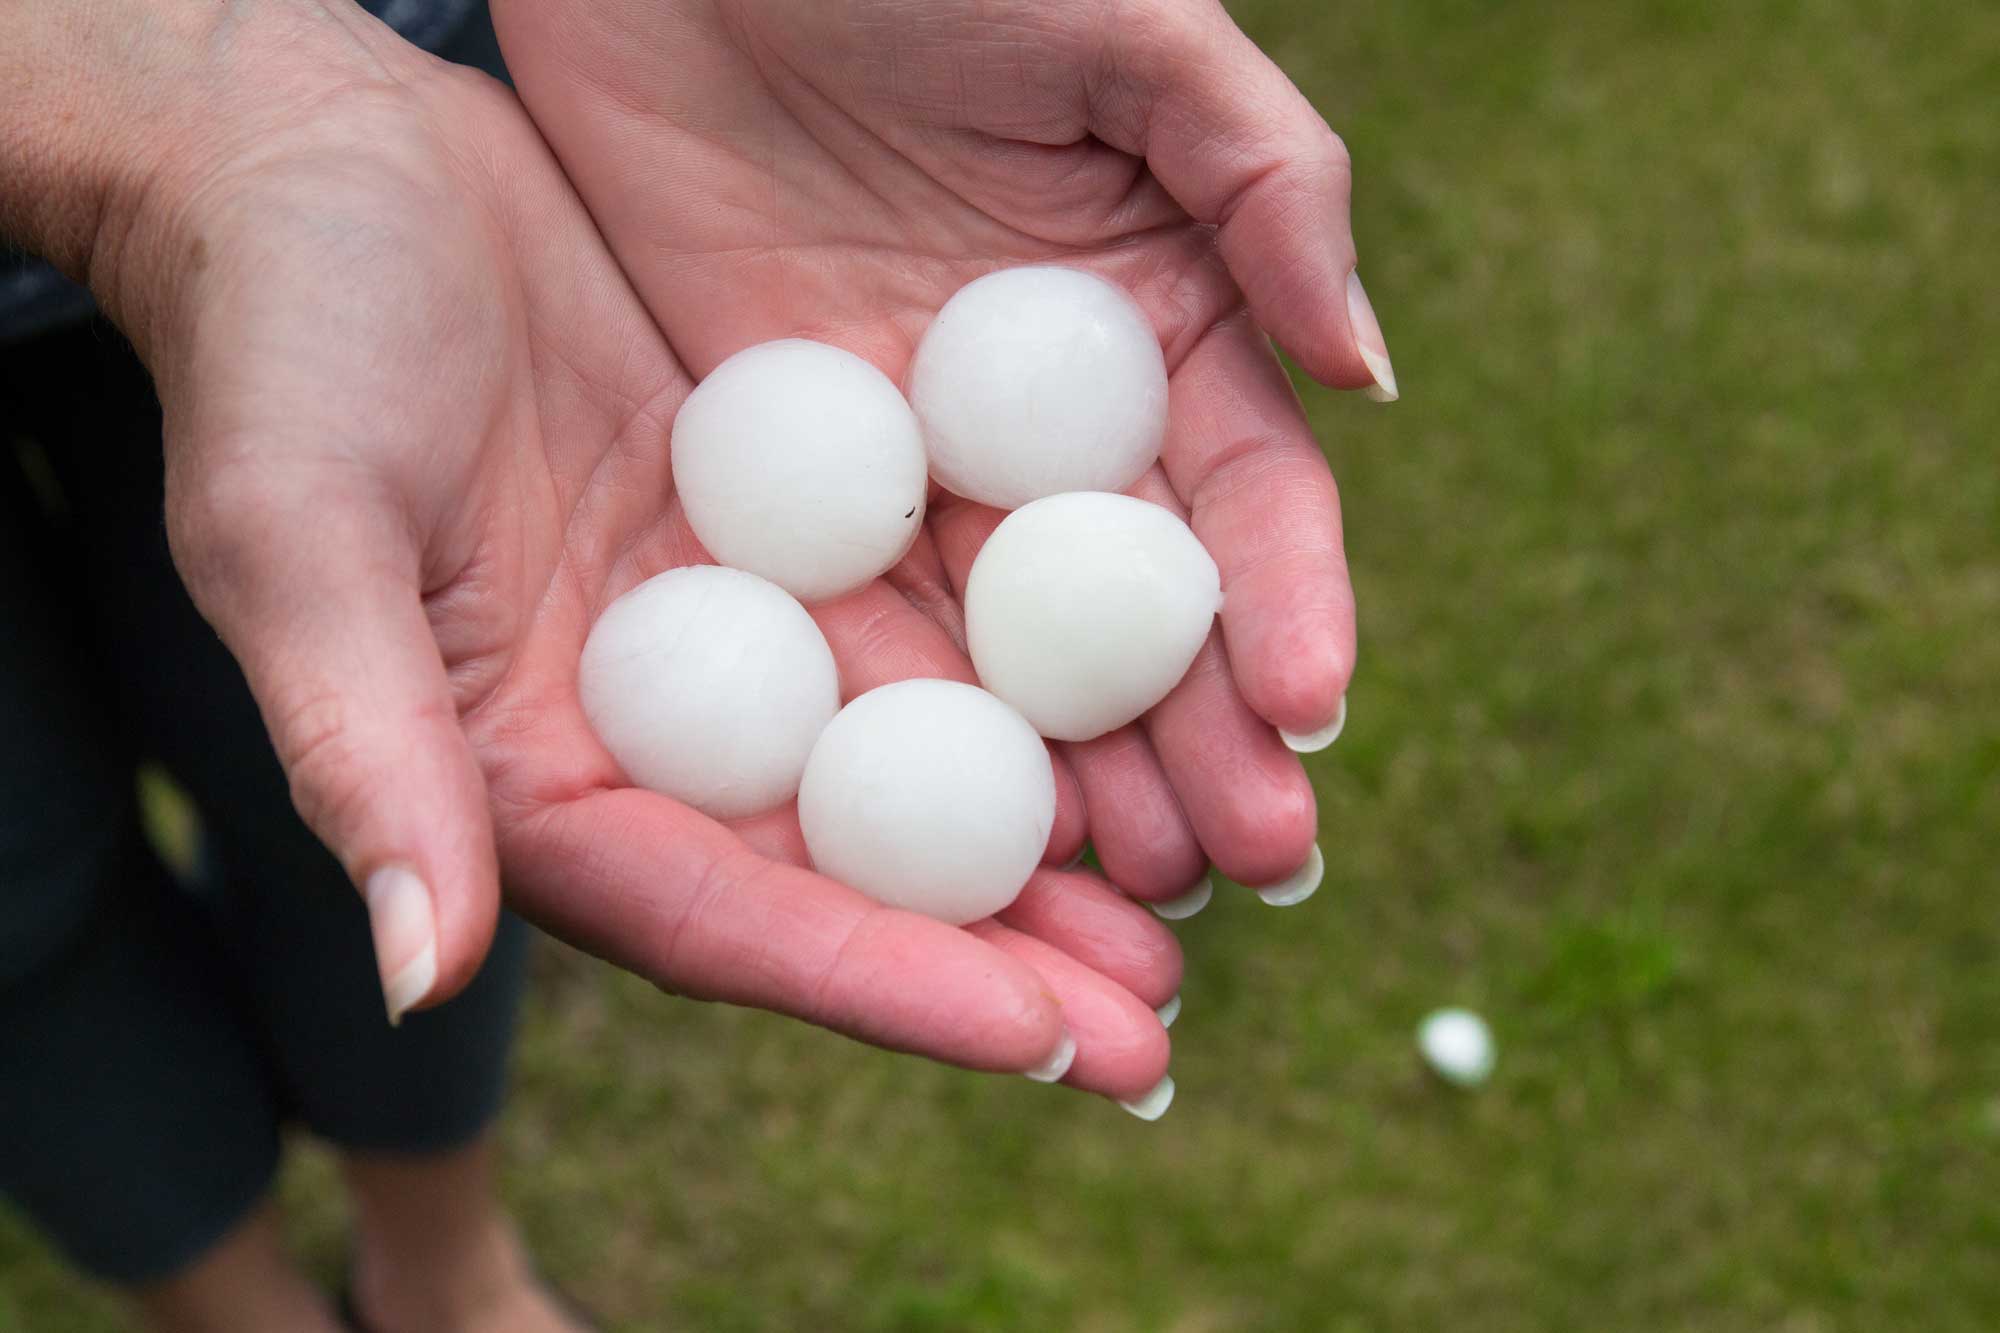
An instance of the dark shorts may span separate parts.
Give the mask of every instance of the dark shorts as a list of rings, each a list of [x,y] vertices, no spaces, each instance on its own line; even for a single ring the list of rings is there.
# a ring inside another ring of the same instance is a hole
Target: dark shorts
[[[525,928],[505,917],[486,968],[460,998],[387,1027],[364,907],[344,872],[294,815],[282,774],[238,669],[187,599],[168,556],[161,514],[160,411],[142,368],[114,330],[93,322],[0,351],[0,1189],[79,1265],[108,1280],[138,1282],[171,1274],[225,1233],[269,1187],[281,1125],[294,1121],[341,1147],[415,1153],[461,1145],[479,1134],[498,1110],[524,969]],[[197,804],[205,827],[197,876],[183,884],[167,873],[139,832],[133,774],[147,760],[164,767]]]

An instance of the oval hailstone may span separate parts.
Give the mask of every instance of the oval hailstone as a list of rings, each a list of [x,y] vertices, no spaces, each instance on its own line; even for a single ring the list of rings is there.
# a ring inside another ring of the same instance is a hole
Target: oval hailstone
[[[799,793],[799,820],[814,867],[889,906],[922,913],[956,926],[981,919],[1010,905],[1040,862],[1052,829],[1056,798],[1052,765],[1044,742],[1014,710],[978,687],[945,680],[913,679],[880,687],[856,697],[826,726],[807,762]]]
[[[1426,1061],[1439,1076],[1456,1085],[1467,1087],[1478,1085],[1489,1077],[1496,1063],[1496,1049],[1490,1029],[1480,1015],[1461,1008],[1445,1008],[1433,1012],[1424,1019],[1418,1030],[1419,1048]]]
[[[616,599],[599,617],[588,635],[579,666],[579,693],[586,718],[634,784],[674,797],[721,819],[740,818],[780,806],[796,792],[810,749],[839,707],[837,670],[827,642],[805,609],[783,589],[751,573],[713,566],[695,566],[663,572]]]
[[[807,603],[832,599],[860,588],[899,561],[921,526],[928,483],[923,445],[915,417],[894,384],[869,362],[837,348],[800,338],[755,345],[724,360],[690,395],[675,418],[670,444],[674,485],[694,534],[720,563],[761,575]]]
[[[1024,715],[1044,737],[1085,741],[1134,720],[1162,699],[1183,677],[1205,640],[1221,600],[1218,568],[1186,523],[1159,505],[1121,495],[1088,492],[1053,496],[1026,505],[1003,520],[978,554],[967,579],[965,606],[970,653],[983,685]]]
[[[1158,337],[1146,315],[1121,287],[1079,270],[1047,265],[998,270],[966,285],[947,301],[921,339],[905,384],[922,427],[932,473],[948,490],[978,502],[1009,509],[1064,491],[1120,491],[1142,476],[1159,455],[1167,429],[1167,372]]]

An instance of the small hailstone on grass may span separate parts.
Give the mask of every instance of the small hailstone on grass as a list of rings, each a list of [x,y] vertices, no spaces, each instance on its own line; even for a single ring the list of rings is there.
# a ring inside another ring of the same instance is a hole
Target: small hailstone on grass
[[[672,427],[671,462],[675,489],[695,536],[720,563],[761,575],[807,603],[826,600],[857,590],[901,560],[922,524],[928,484],[923,446],[916,418],[892,381],[864,359],[832,346],[797,338],[755,345],[730,357],[709,374],[682,405]]]
[[[1052,829],[1056,798],[1051,760],[1043,741],[1013,709],[978,687],[945,680],[912,679],[876,688],[855,698],[830,722],[811,751],[799,792],[799,819],[814,867],[891,907],[920,912],[956,926],[989,916],[1012,903],[1042,858]]]
[[[1217,565],[1185,523],[1161,505],[1117,494],[1083,492],[1046,497],[1018,509],[999,524],[975,559],[966,584],[965,605],[970,653],[983,685],[1020,711],[1045,737],[1085,741],[1132,721],[1158,702],[1180,681],[1202,646],[1222,601]]]
[[[1418,1044],[1425,1061],[1439,1076],[1456,1085],[1470,1087],[1483,1083],[1491,1074],[1497,1058],[1493,1037],[1485,1021],[1475,1013],[1461,1008],[1445,1008],[1433,1012],[1424,1019],[1418,1030]]]
[[[1051,266],[1025,266],[993,272],[963,287],[943,305],[919,343],[906,382],[911,402],[921,422],[933,476],[949,490],[978,502],[1011,509],[1043,496],[1072,491],[1124,489],[1140,478],[1159,456],[1167,428],[1167,372],[1158,336],[1144,312],[1121,287],[1081,270]]]
[[[661,573],[618,598],[599,616],[586,641],[579,667],[579,693],[584,713],[603,744],[636,785],[674,797],[719,819],[739,818],[776,808],[795,794],[810,749],[839,706],[837,671],[830,649],[808,612],[784,590],[754,574],[713,566],[694,566]]]

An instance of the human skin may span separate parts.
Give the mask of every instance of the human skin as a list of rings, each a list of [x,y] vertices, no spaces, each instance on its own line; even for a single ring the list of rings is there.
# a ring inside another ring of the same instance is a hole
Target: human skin
[[[1318,829],[1312,789],[1273,727],[1312,733],[1334,716],[1354,663],[1354,622],[1333,479],[1262,331],[1269,328],[1318,379],[1345,387],[1394,385],[1373,313],[1355,292],[1348,157],[1340,139],[1214,0],[614,0],[579,6],[495,0],[495,19],[521,94],[669,344],[697,376],[745,344],[797,334],[845,345],[900,378],[931,315],[963,282],[1007,263],[1056,262],[1091,268],[1132,290],[1152,318],[1170,360],[1172,428],[1161,466],[1132,489],[1187,515],[1224,572],[1222,626],[1182,686],[1143,722],[1087,744],[1060,746],[1084,790],[1093,846],[1119,888],[1148,900],[1181,894],[1210,864],[1251,885],[1282,879],[1304,860]],[[938,492],[923,541],[890,578],[960,643],[956,606],[972,559],[1001,513]]]
[[[625,787],[577,706],[574,668],[589,622],[612,598],[658,570],[704,558],[671,501],[666,429],[693,378],[765,321],[807,315],[791,332],[832,332],[841,306],[768,307],[756,285],[722,303],[727,266],[681,273],[621,269],[617,219],[593,218],[517,101],[491,79],[435,62],[348,5],[258,0],[219,9],[164,0],[104,0],[78,7],[18,5],[0,16],[0,224],[86,281],[146,358],[165,408],[169,537],[190,592],[246,670],[304,816],[368,895],[391,1006],[440,1000],[469,980],[489,941],[504,871],[510,904],[565,937],[678,993],[776,1009],[879,1044],[983,1070],[1029,1070],[1074,1036],[1070,1084],[1123,1099],[1145,1092],[1165,1073],[1168,1041],[1152,1011],[1179,987],[1174,939],[1128,898],[1092,875],[1044,868],[1002,918],[962,930],[882,908],[805,868],[791,811],[726,828],[667,798]],[[1321,535],[1304,551],[1249,551],[1274,589],[1289,561],[1312,565],[1292,635],[1323,669],[1304,685],[1231,672],[1218,643],[1189,692],[1189,725],[1151,724],[1159,771],[1134,798],[1185,803],[1198,830],[1199,783],[1168,785],[1175,743],[1211,751],[1221,776],[1275,765],[1274,733],[1249,726],[1242,699],[1303,722],[1338,698],[1351,662],[1351,613],[1338,563],[1330,476],[1304,470],[1296,408],[1241,311],[1197,306],[1174,349],[1176,439],[1216,436],[1202,421],[1225,415],[1287,465],[1236,461],[1213,493],[1259,485]],[[916,673],[966,677],[950,590],[984,515],[946,504],[929,541],[895,575],[819,612],[849,693]],[[1080,845],[1088,756],[1057,764],[1069,809],[1060,857]],[[703,340],[677,334],[663,311],[745,311]],[[1313,367],[1339,381],[1357,377],[1343,318]],[[858,305],[874,300],[853,268],[828,275]],[[904,321],[916,307],[907,292],[883,307]],[[1112,818],[1115,802],[1093,797],[1093,819]],[[657,180],[661,207],[683,182]]]

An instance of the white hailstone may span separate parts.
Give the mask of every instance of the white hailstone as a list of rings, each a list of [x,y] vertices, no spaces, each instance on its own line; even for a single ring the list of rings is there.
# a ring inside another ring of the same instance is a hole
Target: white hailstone
[[[815,868],[890,906],[922,913],[953,925],[992,916],[1013,901],[1040,862],[1051,834],[1056,800],[1051,760],[1043,741],[1014,710],[978,687],[944,680],[914,679],[879,687],[852,700],[825,729],[808,760],[799,793],[799,820]]]
[[[1141,477],[1159,456],[1168,424],[1168,378],[1158,337],[1146,315],[1121,287],[1079,270],[1046,265],[997,270],[965,286],[946,302],[920,341],[905,385],[922,425],[932,473],[950,491],[982,503],[1011,509],[1041,497],[1071,491],[1124,489]]]
[[[1083,492],[1049,497],[1021,507],[1000,523],[975,559],[966,584],[965,608],[971,656],[983,685],[1020,711],[1046,737],[1071,741],[1087,740],[1130,722],[1162,699],[1182,678],[1204,642],[1221,600],[1218,568],[1188,526],[1164,507],[1123,495]]]
[[[1461,1008],[1445,1008],[1433,1012],[1423,1020],[1418,1031],[1418,1044],[1424,1059],[1439,1076],[1456,1085],[1468,1087],[1483,1083],[1492,1072],[1497,1058],[1494,1041],[1486,1022],[1475,1013]]]
[[[634,784],[674,797],[717,818],[738,818],[774,809],[795,794],[810,749],[839,707],[838,676],[832,653],[816,624],[793,596],[757,575],[711,565],[662,572],[617,599],[601,614],[589,633],[579,666],[579,692],[584,713],[602,742]]]
[[[693,532],[718,562],[761,575],[805,602],[816,602],[852,593],[900,560],[922,524],[928,482],[920,428],[896,386],[869,362],[835,347],[792,338],[749,347],[724,361],[692,392],[673,421],[671,450],[674,484]]]

